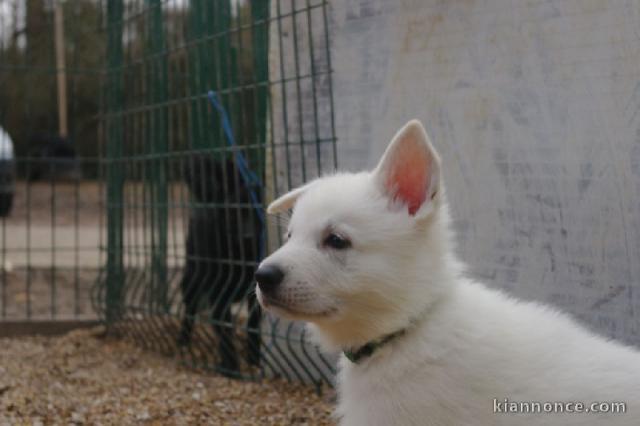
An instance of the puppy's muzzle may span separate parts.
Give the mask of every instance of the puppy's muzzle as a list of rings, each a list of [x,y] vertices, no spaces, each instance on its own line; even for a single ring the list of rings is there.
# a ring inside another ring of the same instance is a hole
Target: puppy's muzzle
[[[281,268],[275,265],[263,265],[258,268],[255,273],[254,276],[261,291],[267,294],[274,292],[284,279],[284,273]]]

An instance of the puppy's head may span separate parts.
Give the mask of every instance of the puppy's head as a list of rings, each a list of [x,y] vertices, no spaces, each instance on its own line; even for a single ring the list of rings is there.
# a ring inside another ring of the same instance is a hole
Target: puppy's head
[[[265,309],[289,318],[306,320],[314,324],[326,342],[335,346],[354,345],[401,328],[427,308],[440,293],[442,261],[446,255],[447,225],[442,221],[443,197],[440,174],[440,159],[421,124],[414,120],[405,125],[394,137],[374,171],[355,174],[338,174],[313,181],[282,196],[267,207],[270,214],[293,208],[285,244],[262,262],[256,272],[258,300]]]

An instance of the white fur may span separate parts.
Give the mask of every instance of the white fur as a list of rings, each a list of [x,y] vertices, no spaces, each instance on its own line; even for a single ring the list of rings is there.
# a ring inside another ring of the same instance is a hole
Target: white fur
[[[328,349],[354,348],[406,327],[408,331],[356,365],[342,356],[339,362],[337,414],[342,425],[640,425],[640,352],[592,334],[567,316],[541,304],[521,302],[466,278],[453,250],[446,199],[440,176],[440,161],[420,123],[413,121],[398,133],[374,172],[335,175],[314,181],[292,195],[286,195],[272,204],[270,211],[278,211],[295,205],[290,223],[291,239],[262,263],[278,265],[287,272],[275,298],[271,301],[258,289],[258,299],[265,308],[291,318],[309,321],[316,335]],[[389,185],[387,164],[414,158],[418,154],[428,159],[427,199],[416,214],[409,214],[394,185]],[[523,402],[626,402],[626,414],[494,414],[493,399]],[[350,238],[353,247],[335,251],[322,245],[326,233],[335,231]]]

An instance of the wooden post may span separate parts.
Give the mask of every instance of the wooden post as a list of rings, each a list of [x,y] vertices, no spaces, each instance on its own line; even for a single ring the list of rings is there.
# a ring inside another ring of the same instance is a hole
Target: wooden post
[[[65,51],[64,40],[64,21],[62,0],[56,0],[54,10],[55,32],[56,65],[57,73],[58,112],[59,124],[59,136],[65,139],[68,135],[67,99],[66,78]]]

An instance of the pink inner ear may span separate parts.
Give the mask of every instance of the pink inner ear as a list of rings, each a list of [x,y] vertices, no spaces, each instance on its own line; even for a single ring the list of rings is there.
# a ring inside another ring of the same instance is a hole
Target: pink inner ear
[[[425,150],[419,149],[417,150],[408,150],[400,154],[400,158],[396,158],[388,176],[386,184],[387,188],[394,192],[395,198],[400,200],[407,205],[409,214],[414,215],[420,208],[427,198],[430,177],[428,173],[431,166],[431,159]]]

